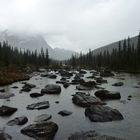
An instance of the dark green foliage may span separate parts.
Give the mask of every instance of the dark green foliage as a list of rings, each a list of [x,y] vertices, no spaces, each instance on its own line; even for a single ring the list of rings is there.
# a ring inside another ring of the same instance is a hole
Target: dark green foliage
[[[2,42],[4,43],[0,43],[0,66],[7,66],[11,64],[14,64],[19,66],[26,65],[31,65],[40,66],[44,65],[49,66],[50,62],[48,50],[46,50],[45,54],[43,49],[44,48],[42,48],[40,53],[37,53],[37,50],[33,51],[27,50],[22,50],[15,47],[16,48],[11,47],[8,43],[9,42]]]
[[[79,57],[77,57],[71,56],[73,57],[69,60],[68,60],[67,64],[73,64],[68,62],[74,62],[74,65],[72,65],[73,67],[75,66],[79,67],[98,68],[104,67],[109,68],[115,70],[124,71],[135,72],[139,72],[140,70],[140,35],[139,33],[137,47],[134,47],[134,43],[132,42],[131,41],[129,37],[127,38],[129,39],[125,39],[121,42],[122,41],[119,41],[118,46],[118,48],[114,48],[110,53],[108,50],[106,50],[97,54],[93,55],[92,51],[90,49],[89,52],[87,54],[83,55],[82,56],[82,52]]]

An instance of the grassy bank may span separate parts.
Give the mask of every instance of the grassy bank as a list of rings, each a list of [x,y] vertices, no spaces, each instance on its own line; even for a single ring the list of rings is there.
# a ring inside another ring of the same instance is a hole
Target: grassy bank
[[[30,78],[27,74],[27,70],[26,72],[25,67],[24,69],[20,67],[19,69],[19,67],[11,66],[9,67],[4,67],[0,68],[0,86],[2,86],[6,85],[11,84],[18,81],[28,80]]]

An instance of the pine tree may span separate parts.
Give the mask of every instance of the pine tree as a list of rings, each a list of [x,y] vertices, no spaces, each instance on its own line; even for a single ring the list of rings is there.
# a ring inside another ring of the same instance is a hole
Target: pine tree
[[[140,65],[140,32],[138,36],[137,49],[138,61]]]

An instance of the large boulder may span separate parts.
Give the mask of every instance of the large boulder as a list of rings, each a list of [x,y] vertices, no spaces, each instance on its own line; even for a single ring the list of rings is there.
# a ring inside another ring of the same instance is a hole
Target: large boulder
[[[47,85],[46,85],[44,89],[41,90],[41,93],[44,94],[60,94],[61,90],[61,87],[58,85],[53,84],[49,84]]]
[[[82,132],[77,132],[71,135],[68,139],[69,140],[124,140],[119,138],[118,138],[106,135],[104,135],[100,134],[93,130],[92,131]]]
[[[42,101],[44,102],[39,102],[31,104],[32,105],[27,105],[27,107],[25,107],[29,110],[39,109],[37,110],[49,108],[49,101]]]
[[[11,115],[19,109],[11,107],[10,107],[3,105],[0,107],[0,116],[10,116]]]
[[[117,82],[113,84],[111,85],[113,86],[123,86],[125,84],[122,82]]]
[[[102,104],[101,100],[98,98],[94,97],[82,92],[78,92],[77,92],[75,95],[74,94],[72,99],[73,103],[79,106],[84,107],[90,107],[88,106],[95,104],[93,105],[97,104],[95,105],[100,104]]]
[[[116,109],[113,109],[107,106],[97,105],[93,105],[85,109],[85,114],[91,121],[96,122],[106,122],[111,121],[122,120],[123,118],[122,114]]]
[[[95,92],[95,96],[100,98],[101,99],[120,99],[121,97],[120,93],[115,91],[101,90],[99,90]]]
[[[27,123],[28,122],[28,118],[25,116],[20,116],[22,117],[17,117],[14,119],[7,122],[7,125],[11,126],[16,125],[23,125]]]
[[[54,137],[58,129],[58,125],[56,123],[52,122],[44,122],[42,123],[38,123],[29,125],[26,127],[22,129],[21,128],[21,133],[22,133],[30,137],[32,137],[37,140],[53,140]]]
[[[37,116],[34,121],[38,123],[50,120],[52,117],[51,115],[47,114],[42,114],[38,116]]]

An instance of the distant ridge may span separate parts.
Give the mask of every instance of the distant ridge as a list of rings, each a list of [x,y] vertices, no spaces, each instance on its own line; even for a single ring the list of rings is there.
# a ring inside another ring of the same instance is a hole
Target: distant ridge
[[[107,50],[110,52],[113,52],[111,51],[115,48],[118,48],[118,45],[119,41],[112,43],[108,45],[106,45],[102,47],[96,49],[92,51],[94,53],[92,54],[97,54],[101,52],[103,52]],[[134,42],[134,47],[136,47],[137,46],[138,36],[136,36],[131,38],[130,39],[130,43],[133,44]],[[123,40],[120,40],[121,42],[122,47],[123,45],[124,38]],[[127,38],[126,37],[126,39],[127,39]]]

